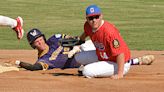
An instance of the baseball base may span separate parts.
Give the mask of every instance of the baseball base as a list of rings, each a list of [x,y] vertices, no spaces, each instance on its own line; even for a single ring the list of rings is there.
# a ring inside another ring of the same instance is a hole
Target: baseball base
[[[0,73],[12,71],[19,71],[19,68],[15,66],[10,66],[3,64],[5,65],[1,64],[0,65]]]

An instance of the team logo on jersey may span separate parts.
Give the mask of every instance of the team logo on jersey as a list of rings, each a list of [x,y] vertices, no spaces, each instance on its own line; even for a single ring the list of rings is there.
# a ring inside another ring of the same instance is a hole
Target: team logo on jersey
[[[37,34],[36,30],[32,31],[34,32],[30,32],[30,33],[32,36],[36,36]]]
[[[116,39],[114,40],[113,41],[113,46],[114,48],[118,48],[120,45],[118,40]]]
[[[94,8],[90,8],[90,12],[93,13],[94,13]]]
[[[105,49],[105,45],[104,47],[103,43],[100,43],[96,41],[97,42],[94,42],[95,47],[100,50],[104,50]]]

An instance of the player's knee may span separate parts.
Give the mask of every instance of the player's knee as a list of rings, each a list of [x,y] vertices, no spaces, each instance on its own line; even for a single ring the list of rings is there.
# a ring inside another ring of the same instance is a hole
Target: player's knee
[[[84,44],[81,45],[81,50],[84,51],[96,50],[96,49],[94,45],[91,40],[87,40]]]
[[[83,64],[82,60],[82,56],[81,53],[77,53],[74,58],[75,58],[75,59],[79,64]]]
[[[75,57],[74,57],[77,62],[80,63],[79,60],[80,60],[79,57],[79,53],[75,54]]]
[[[85,77],[90,78],[96,77],[96,74],[95,74],[93,69],[86,65],[83,70],[82,72]]]

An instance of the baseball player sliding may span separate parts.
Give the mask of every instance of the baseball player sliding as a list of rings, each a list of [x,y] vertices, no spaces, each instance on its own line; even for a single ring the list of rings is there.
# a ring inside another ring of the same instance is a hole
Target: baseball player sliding
[[[32,28],[27,34],[27,39],[32,48],[37,49],[38,53],[38,59],[35,64],[30,64],[30,63],[17,60],[15,61],[10,61],[9,63],[15,64],[20,66],[20,67],[24,68],[28,70],[34,71],[39,70],[44,70],[56,68],[62,68],[60,69],[71,68],[76,68],[80,66],[80,64],[76,62],[75,58],[73,56],[74,53],[69,54],[69,51],[73,50],[72,49],[72,48],[76,49],[73,47],[71,46],[63,47],[61,42],[64,42],[65,45],[65,41],[62,41],[59,39],[72,38],[74,37],[68,35],[62,34],[55,34],[47,40],[46,39],[46,38],[39,29],[35,28]],[[76,52],[78,52],[77,49]]]

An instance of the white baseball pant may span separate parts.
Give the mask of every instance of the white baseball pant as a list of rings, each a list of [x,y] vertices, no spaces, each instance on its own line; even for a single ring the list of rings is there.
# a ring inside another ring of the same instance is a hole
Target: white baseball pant
[[[16,25],[17,27],[17,21],[16,20],[9,17],[4,16],[0,15],[0,26],[11,26],[9,27],[14,28]]]
[[[85,65],[83,71],[82,71],[84,76],[89,78],[96,77],[108,77],[112,75],[117,74],[117,72],[118,68],[117,63],[109,61],[99,61],[97,56],[96,53],[95,48],[92,42],[89,40],[90,41],[85,41],[87,42],[81,45],[82,52],[76,54],[75,57],[76,61],[81,64],[84,65]],[[129,71],[131,63],[130,65],[130,62],[128,62],[124,64],[124,72],[123,70],[124,75],[127,74],[128,70]]]

